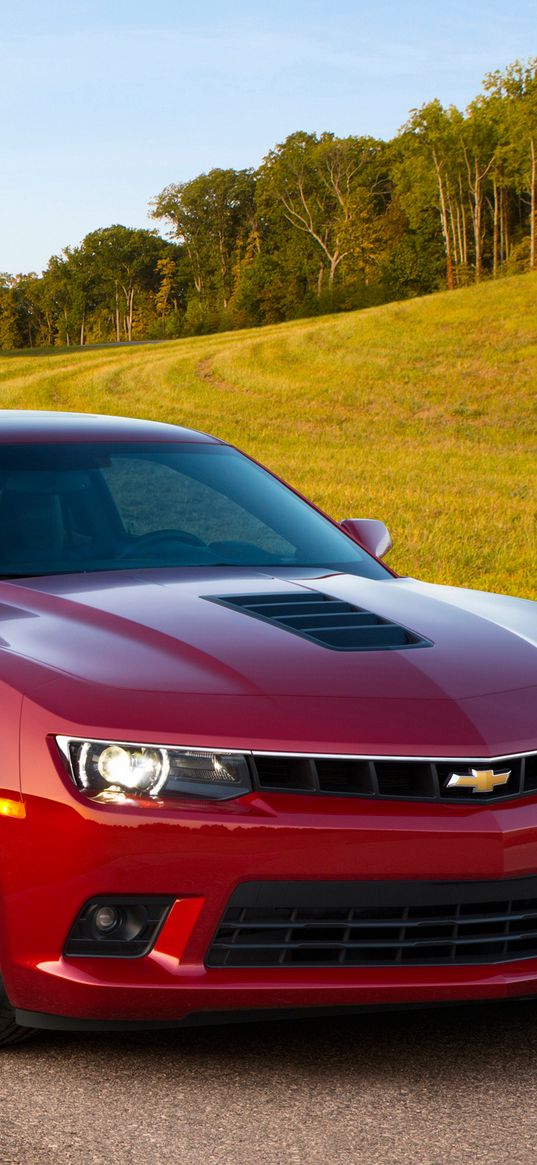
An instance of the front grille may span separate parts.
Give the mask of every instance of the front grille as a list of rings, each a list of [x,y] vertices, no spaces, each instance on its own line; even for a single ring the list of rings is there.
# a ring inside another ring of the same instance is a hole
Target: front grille
[[[328,648],[343,651],[359,651],[386,650],[432,646],[430,641],[410,630],[363,608],[323,593],[310,591],[305,589],[286,592],[229,595],[216,597],[207,595],[208,600],[257,618]]]
[[[336,967],[485,964],[537,957],[537,877],[493,882],[430,883],[426,882],[283,882],[245,883],[233,893],[205,962],[208,968],[277,967]]]
[[[537,754],[496,759],[412,760],[380,758],[301,757],[290,755],[253,754],[252,773],[254,787],[261,791],[341,795],[356,797],[433,801],[451,801],[483,805],[513,797],[537,795]],[[470,774],[472,769],[510,772],[507,782],[494,788],[491,792],[476,792],[470,787],[447,787],[452,774]]]

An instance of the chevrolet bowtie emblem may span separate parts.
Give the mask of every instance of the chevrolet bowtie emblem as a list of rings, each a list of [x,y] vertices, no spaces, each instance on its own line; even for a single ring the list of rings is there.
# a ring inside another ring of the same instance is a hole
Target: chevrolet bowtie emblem
[[[500,771],[471,769],[470,772],[462,774],[451,773],[446,784],[446,788],[463,787],[471,787],[474,793],[490,793],[498,786],[505,785],[511,774],[511,770]]]

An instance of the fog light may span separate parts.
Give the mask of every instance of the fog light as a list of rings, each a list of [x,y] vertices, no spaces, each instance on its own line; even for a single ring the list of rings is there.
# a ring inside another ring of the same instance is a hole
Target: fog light
[[[121,914],[117,907],[111,906],[103,906],[97,909],[93,917],[94,924],[97,930],[103,933],[109,933],[120,926],[121,920]]]
[[[83,906],[70,931],[63,953],[66,957],[86,956],[100,956],[136,958],[145,955],[150,951],[174,901],[171,896],[105,896],[90,900]]]

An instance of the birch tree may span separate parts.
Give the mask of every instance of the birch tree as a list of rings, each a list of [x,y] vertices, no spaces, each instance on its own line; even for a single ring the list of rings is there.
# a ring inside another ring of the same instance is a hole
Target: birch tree
[[[513,180],[519,190],[527,196],[529,205],[529,264],[531,269],[537,268],[537,56],[524,63],[517,61],[503,71],[497,71],[487,75],[484,82],[485,91],[503,102],[508,128],[507,134],[510,144],[507,152],[511,159]]]
[[[320,138],[313,134],[295,133],[269,153],[260,169],[259,182],[265,207],[273,201],[279,204],[288,223],[313,243],[319,256],[318,295],[322,292],[325,276],[330,293],[333,289],[336,272],[344,260],[352,256],[357,266],[365,272],[374,261],[377,233],[374,224],[376,210],[374,185],[371,170],[380,146],[372,139],[347,138],[341,140],[330,134],[323,134]]]
[[[447,289],[452,289],[458,285],[460,272],[464,269],[467,259],[467,241],[464,199],[461,183],[463,156],[461,148],[461,133],[462,115],[453,106],[447,111],[437,99],[413,111],[402,132],[414,139],[418,152],[429,158],[436,191],[436,198],[445,255]]]
[[[468,107],[467,115],[460,123],[461,144],[464,156],[473,230],[474,269],[476,282],[481,281],[483,270],[483,220],[485,203],[486,183],[494,168],[498,143],[495,131],[495,125],[487,105],[478,99]]]

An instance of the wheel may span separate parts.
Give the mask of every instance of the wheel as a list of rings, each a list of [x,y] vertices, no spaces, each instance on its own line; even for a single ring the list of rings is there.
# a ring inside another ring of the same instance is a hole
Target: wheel
[[[0,1046],[3,1046],[22,1042],[31,1037],[35,1034],[35,1029],[24,1027],[16,1023],[15,1018],[15,1012],[8,999],[3,982],[0,977]]]

